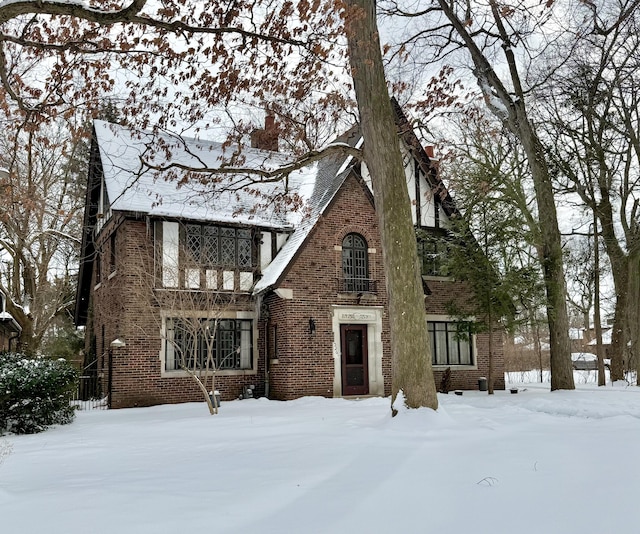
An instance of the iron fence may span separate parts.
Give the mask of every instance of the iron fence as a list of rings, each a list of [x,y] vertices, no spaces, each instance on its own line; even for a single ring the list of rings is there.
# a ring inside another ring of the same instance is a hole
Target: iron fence
[[[70,404],[80,410],[104,410],[108,409],[108,397],[102,394],[99,382],[97,375],[84,375],[79,377],[78,387],[70,399]]]

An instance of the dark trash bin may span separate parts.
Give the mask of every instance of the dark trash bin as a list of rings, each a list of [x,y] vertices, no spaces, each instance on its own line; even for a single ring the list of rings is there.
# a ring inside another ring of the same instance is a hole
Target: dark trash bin
[[[480,377],[478,380],[478,385],[479,391],[487,391],[488,389],[488,383],[487,378],[483,377]]]

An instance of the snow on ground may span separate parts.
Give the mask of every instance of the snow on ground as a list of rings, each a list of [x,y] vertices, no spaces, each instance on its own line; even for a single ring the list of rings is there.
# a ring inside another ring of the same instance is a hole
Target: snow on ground
[[[391,419],[388,399],[354,400],[305,398],[290,402],[248,400],[223,403],[219,416],[209,416],[204,403],[122,410],[81,412],[73,424],[31,436],[1,437],[0,472],[0,531],[4,534],[169,534],[258,532],[263,533],[390,533],[394,532],[550,534],[639,532],[634,520],[640,488],[640,466],[635,457],[640,443],[640,388],[582,385],[575,392],[548,392],[548,384],[517,384],[518,394],[469,392],[439,396],[441,409],[409,411]]]

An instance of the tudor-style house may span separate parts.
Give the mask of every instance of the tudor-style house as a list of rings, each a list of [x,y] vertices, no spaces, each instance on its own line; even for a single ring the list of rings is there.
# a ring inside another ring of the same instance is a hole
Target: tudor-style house
[[[278,210],[266,200],[282,192],[282,184],[263,184],[212,195],[221,185],[185,179],[180,168],[197,164],[218,167],[226,154],[219,143],[181,139],[168,150],[159,151],[168,159],[162,171],[140,170],[140,157],[157,138],[97,120],[93,135],[76,312],[76,325],[86,325],[88,351],[110,404],[114,408],[201,400],[202,393],[185,369],[210,359],[216,366],[216,386],[224,400],[235,398],[251,385],[255,395],[284,400],[309,395],[336,397],[391,394],[391,368],[388,310],[379,230],[366,167],[348,156],[327,158],[288,177],[288,188],[300,205],[296,210]],[[488,334],[459,335],[460,324],[446,314],[448,301],[468,302],[470,288],[443,273],[439,259],[446,247],[441,238],[456,207],[399,106],[395,105],[411,203],[421,251],[428,325],[436,380],[450,367],[452,389],[475,389],[488,372]],[[273,166],[286,161],[271,138],[263,146],[256,135],[256,147],[248,151],[246,164]],[[501,333],[494,331],[494,382],[496,389],[504,388]],[[356,127],[339,139],[356,147],[362,142]]]

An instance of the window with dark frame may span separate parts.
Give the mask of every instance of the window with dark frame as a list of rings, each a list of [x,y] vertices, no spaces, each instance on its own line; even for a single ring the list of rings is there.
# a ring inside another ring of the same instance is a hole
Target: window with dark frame
[[[421,274],[425,276],[435,276],[444,277],[449,276],[447,264],[447,260],[449,245],[447,232],[443,230],[436,230],[421,228],[417,228],[417,249],[421,270]]]
[[[100,252],[96,252],[95,255],[95,285],[97,285],[101,283],[102,279],[102,275],[101,254]]]
[[[471,327],[471,323],[465,322],[428,321],[428,330],[430,339],[432,354],[432,364],[435,366],[443,366],[474,365],[475,361],[475,355],[473,352],[473,342]]]
[[[252,369],[253,361],[253,321],[242,319],[169,318],[166,323],[167,335],[165,354],[165,370],[179,370],[185,367],[192,369],[205,369],[209,355],[217,370],[241,370]]]
[[[112,273],[116,271],[116,234],[114,231],[110,236],[110,242],[109,269],[109,273]]]
[[[194,224],[186,224],[185,229],[185,244],[186,261],[190,266],[209,267],[224,267],[244,269],[249,269],[254,265],[253,252],[253,238],[251,230],[244,228],[222,227]]]
[[[366,240],[360,235],[355,233],[351,233],[344,237],[342,245],[343,290],[347,292],[367,292],[371,291],[371,280],[369,279],[368,258],[368,248]]]

